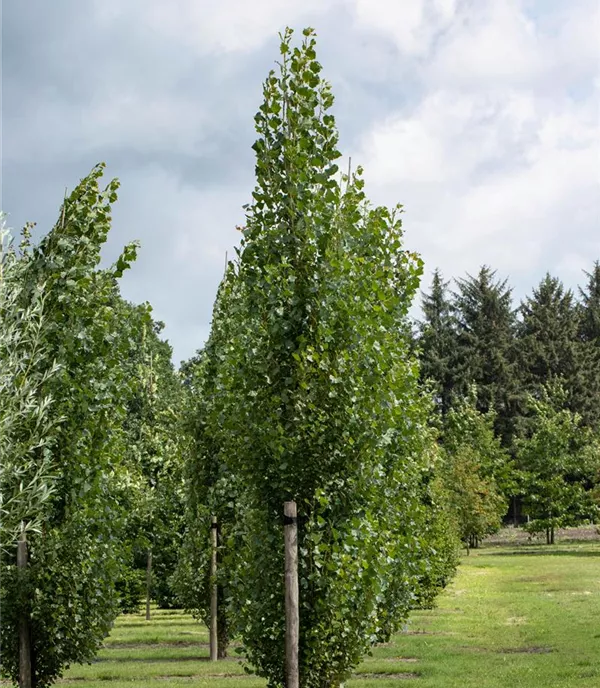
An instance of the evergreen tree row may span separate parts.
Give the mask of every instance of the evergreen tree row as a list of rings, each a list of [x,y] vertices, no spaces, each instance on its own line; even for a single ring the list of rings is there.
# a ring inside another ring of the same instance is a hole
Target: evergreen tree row
[[[600,427],[600,261],[595,261],[577,295],[564,287],[560,280],[547,274],[529,296],[516,305],[508,282],[499,278],[489,266],[483,266],[477,275],[455,280],[454,289],[436,269],[429,293],[422,294],[423,315],[417,331],[421,378],[432,390],[442,425],[446,427],[453,411],[469,394],[476,410],[483,415],[493,414],[493,430],[510,460],[499,479],[504,497],[512,503],[511,516],[515,521],[533,519],[532,529],[548,529],[549,542],[555,527],[597,518],[598,503],[592,499],[599,479],[597,438]],[[543,454],[533,451],[530,444],[541,441],[539,435],[545,425],[551,427],[574,428],[571,441],[563,437]],[[580,498],[557,499],[554,506],[541,506],[543,499],[540,495],[552,481],[561,481]],[[584,436],[587,460],[583,460],[576,445]],[[547,425],[550,417],[563,419],[562,423]],[[564,451],[557,447],[566,442]]]

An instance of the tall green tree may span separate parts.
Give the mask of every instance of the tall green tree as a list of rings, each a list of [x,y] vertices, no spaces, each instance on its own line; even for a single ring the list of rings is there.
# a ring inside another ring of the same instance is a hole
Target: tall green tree
[[[418,364],[409,352],[407,312],[418,285],[421,266],[419,258],[403,249],[399,212],[371,206],[365,201],[360,169],[338,181],[338,136],[330,110],[333,100],[329,84],[322,80],[312,30],[308,29],[301,47],[291,46],[291,30],[282,37],[280,71],[270,73],[264,85],[264,100],[256,117],[256,187],[247,214],[238,268],[239,296],[231,313],[230,338],[219,359],[217,403],[227,445],[222,453],[231,471],[243,482],[244,528],[234,572],[236,614],[246,655],[252,665],[273,686],[284,686],[283,501],[294,499],[299,508],[300,642],[300,675],[304,687],[339,686],[375,639],[387,637],[414,604],[429,565],[439,557],[427,537],[430,510],[425,505],[424,475],[430,468],[431,435],[427,427],[428,406],[418,390]]]
[[[514,430],[514,419],[517,393],[514,360],[514,336],[516,317],[512,305],[512,291],[505,280],[497,280],[495,271],[484,265],[477,275],[457,280],[458,290],[453,297],[458,331],[456,375],[456,392],[463,396],[467,395],[470,385],[475,384],[477,391],[477,409],[485,414],[493,409],[496,414],[495,428],[505,446],[509,446]]]
[[[37,520],[39,532],[28,533],[30,561],[24,582],[15,567],[16,544],[14,540],[2,560],[0,602],[2,609],[2,671],[16,682],[19,669],[18,632],[20,615],[30,616],[35,688],[50,685],[70,663],[90,661],[110,628],[116,612],[115,580],[118,576],[119,547],[117,538],[123,515],[118,496],[127,483],[120,466],[124,453],[122,426],[128,385],[121,364],[126,346],[127,323],[118,318],[118,279],[135,257],[135,245],[129,245],[113,267],[99,270],[100,252],[110,229],[112,203],[116,200],[118,184],[114,179],[103,191],[98,187],[104,166],[99,165],[65,199],[56,225],[37,245],[25,246],[18,260],[22,261],[21,286],[18,298],[20,313],[35,310],[43,291],[43,323],[34,352],[26,345],[18,349],[23,358],[15,383],[37,380],[30,392],[33,403],[43,406],[43,399],[53,399],[40,421],[50,428],[50,437],[44,437],[28,452],[29,477],[47,464],[52,480],[52,492],[41,509],[20,515],[25,524]]]
[[[579,292],[581,300],[581,311],[579,323],[580,333],[584,341],[593,342],[600,348],[600,261],[596,260],[593,265],[591,272],[584,271],[587,278],[587,284],[583,289],[579,287]]]
[[[49,354],[44,340],[45,328],[46,289],[44,284],[39,284],[25,307],[22,303],[23,291],[28,289],[25,279],[27,261],[20,259],[2,219],[0,230],[0,548],[10,557],[14,552],[15,543],[22,533],[39,532],[53,488],[54,478],[51,461],[51,448],[60,419],[51,412],[52,397],[41,392],[49,380],[59,372],[59,367],[55,364],[45,369],[41,364]],[[29,232],[28,226],[25,230],[21,251],[27,251]]]
[[[204,348],[182,368],[188,395],[188,430],[192,439],[186,469],[187,496],[185,538],[174,581],[182,605],[208,625],[210,621],[212,584],[217,584],[217,614],[218,658],[225,658],[233,626],[232,607],[226,601],[232,594],[232,565],[230,549],[236,546],[237,520],[240,510],[238,497],[241,487],[228,465],[223,453],[227,444],[222,425],[221,408],[218,401],[220,380],[218,374],[221,360],[229,344],[231,317],[236,295],[234,266],[230,263],[219,289],[214,306],[211,332]],[[210,563],[212,551],[211,532],[213,516],[217,519],[217,582],[210,579]]]
[[[579,288],[580,301],[578,305],[579,317],[578,321],[579,331],[580,362],[575,404],[578,411],[581,415],[584,423],[598,431],[600,430],[600,358],[600,261],[595,261],[591,272],[585,272],[587,279],[587,283],[583,289]]]
[[[439,269],[435,269],[433,276],[430,292],[422,295],[422,304],[423,318],[419,325],[420,370],[422,379],[432,381],[436,403],[443,417],[447,414],[451,406],[455,382],[455,374],[454,367],[457,350],[457,340],[455,324],[448,288],[449,282],[445,282]]]
[[[184,506],[183,460],[188,448],[188,439],[184,423],[184,395],[181,379],[173,367],[171,346],[160,338],[164,324],[153,320],[149,303],[137,306],[124,302],[120,305],[131,327],[131,353],[125,365],[129,371],[132,390],[127,407],[127,417],[124,427],[127,437],[127,461],[133,487],[129,496],[127,538],[130,548],[128,569],[131,573],[123,582],[134,580],[133,592],[138,592],[136,599],[125,594],[126,609],[130,611],[139,606],[141,584],[147,571],[151,580],[149,592],[161,607],[170,607],[176,602],[169,580],[175,570],[184,526],[183,512]]]
[[[523,301],[520,308],[521,316],[518,333],[518,349],[520,386],[523,392],[539,399],[543,398],[547,386],[560,382],[565,394],[561,396],[568,409],[576,410],[578,405],[578,395],[582,381],[578,378],[581,374],[581,350],[578,339],[579,319],[573,293],[569,290],[565,290],[560,280],[547,274],[530,296]]]

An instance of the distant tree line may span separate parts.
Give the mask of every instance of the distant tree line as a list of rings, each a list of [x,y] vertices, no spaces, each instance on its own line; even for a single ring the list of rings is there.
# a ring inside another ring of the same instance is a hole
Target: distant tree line
[[[514,301],[511,287],[488,266],[483,266],[477,275],[455,280],[454,288],[435,269],[430,289],[422,298],[422,318],[416,333],[416,345],[419,351],[421,380],[432,390],[440,423],[447,433],[465,399],[469,398],[474,409],[492,422],[493,432],[506,458],[494,483],[511,507],[505,516],[519,523],[527,522],[531,530],[546,530],[549,542],[553,541],[555,528],[598,518],[598,434],[600,427],[600,261],[595,261],[576,294],[548,273],[518,306]],[[447,448],[451,444],[442,431],[441,441]]]

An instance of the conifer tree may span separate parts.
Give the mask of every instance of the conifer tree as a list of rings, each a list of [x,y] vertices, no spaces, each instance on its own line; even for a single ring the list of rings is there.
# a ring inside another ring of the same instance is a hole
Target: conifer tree
[[[580,300],[578,306],[579,320],[580,361],[576,403],[576,407],[585,424],[597,430],[600,429],[600,261],[595,261],[591,272],[585,272],[587,279],[586,288],[579,288]]]
[[[587,278],[587,283],[585,288],[579,288],[579,292],[581,300],[581,312],[579,324],[579,329],[581,337],[585,341],[593,343],[600,349],[600,261],[596,259],[591,272],[584,271]]]
[[[448,297],[448,282],[444,281],[440,270],[436,268],[433,274],[430,294],[422,293],[422,300],[423,319],[419,325],[420,370],[422,380],[429,380],[434,387],[434,396],[439,410],[444,417],[450,408],[454,386],[454,365],[456,353],[456,333],[451,303]]]
[[[456,380],[455,387],[457,393],[466,396],[471,385],[475,384],[477,391],[477,409],[484,414],[493,409],[496,414],[495,427],[505,446],[509,446],[512,438],[516,396],[514,356],[514,334],[516,318],[512,305],[512,290],[507,284],[507,280],[500,281],[488,266],[483,266],[477,275],[457,280],[458,290],[454,295],[454,305],[457,324]]]
[[[563,398],[567,409],[577,410],[581,382],[578,378],[581,371],[581,353],[578,343],[579,320],[573,293],[569,290],[565,290],[560,280],[547,274],[530,296],[523,301],[520,308],[522,320],[519,326],[518,345],[519,377],[522,391],[538,399],[542,398],[547,385],[561,381],[565,394]]]

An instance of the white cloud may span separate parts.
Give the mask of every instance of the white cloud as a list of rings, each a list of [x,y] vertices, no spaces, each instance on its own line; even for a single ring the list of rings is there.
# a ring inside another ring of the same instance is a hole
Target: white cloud
[[[427,83],[432,87],[457,88],[488,91],[509,88],[524,88],[537,93],[558,93],[578,79],[592,77],[600,68],[600,4],[594,0],[578,0],[558,7],[542,16],[536,16],[536,11],[544,11],[544,2],[535,3],[531,12],[525,13],[526,0],[473,0],[462,5],[449,29],[437,44],[434,57],[423,69]]]
[[[474,86],[493,89],[532,83],[544,70],[544,58],[539,49],[539,40],[534,23],[523,14],[516,0],[480,0],[465,7],[450,28],[447,35],[438,43],[435,57],[426,69],[430,81],[438,85],[451,83],[457,86]]]
[[[517,1],[463,5],[448,33],[436,43],[433,60],[423,67],[423,96],[377,122],[361,138],[359,158],[365,167],[369,193],[379,202],[391,204],[399,200],[405,205],[407,238],[413,248],[421,250],[430,268],[439,265],[450,275],[473,270],[485,262],[504,271],[525,274],[538,272],[542,262],[545,269],[562,268],[565,246],[569,245],[569,267],[586,254],[589,263],[600,254],[600,132],[597,97],[591,90],[575,99],[568,88],[579,78],[594,73],[589,26],[582,18],[589,4],[584,2],[570,8],[571,20],[551,33],[552,20],[538,27]],[[552,80],[552,71],[560,72],[561,78]],[[588,17],[593,27],[597,11]]]
[[[205,0],[131,0],[125,4],[120,0],[98,0],[94,4],[99,18],[106,22],[123,21],[124,16],[142,21],[147,28],[164,38],[168,38],[179,44],[192,49],[198,54],[240,52],[245,52],[258,48],[266,41],[271,39],[287,25],[296,25],[306,17],[328,11],[336,4],[334,0],[256,0],[252,2],[245,0],[226,0],[216,3]]]
[[[456,0],[353,0],[357,23],[362,26],[380,31],[390,38],[401,52],[412,56],[419,57],[427,54],[436,35],[449,25],[456,11]]]

